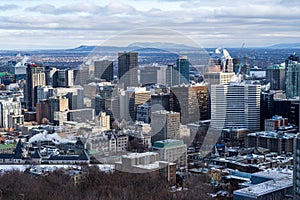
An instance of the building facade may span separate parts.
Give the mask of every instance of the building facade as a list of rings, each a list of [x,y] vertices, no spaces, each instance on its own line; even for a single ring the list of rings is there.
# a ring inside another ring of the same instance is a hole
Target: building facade
[[[138,86],[138,53],[134,52],[125,52],[121,53],[118,53],[118,75],[119,83],[124,85],[124,89],[126,89],[128,87],[133,87]]]
[[[234,84],[229,85],[211,85],[211,126],[217,129],[230,128],[248,128],[251,132],[260,131],[260,85],[252,85]]]

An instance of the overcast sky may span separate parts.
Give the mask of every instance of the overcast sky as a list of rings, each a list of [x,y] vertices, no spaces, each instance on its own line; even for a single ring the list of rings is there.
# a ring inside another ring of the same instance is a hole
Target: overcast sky
[[[278,43],[291,43],[300,42],[300,0],[294,0],[178,0],[130,0],[126,1],[96,0],[83,1],[79,0],[62,1],[58,0],[6,0],[0,0],[0,49],[70,48],[82,45],[99,45],[117,35],[136,29],[141,30],[145,27],[161,28],[161,34],[154,30],[153,41],[164,32],[165,36],[160,38],[168,37],[168,32],[173,31],[189,38],[204,47],[241,47],[244,42],[246,47],[266,46]],[[134,42],[134,38],[130,38],[130,42]],[[109,45],[110,41],[105,43]]]

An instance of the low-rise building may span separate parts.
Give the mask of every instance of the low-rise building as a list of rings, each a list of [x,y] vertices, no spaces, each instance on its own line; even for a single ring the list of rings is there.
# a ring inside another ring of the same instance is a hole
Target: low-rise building
[[[265,131],[261,132],[251,133],[247,135],[245,145],[247,147],[261,147],[269,149],[272,152],[278,152],[278,154],[287,153],[292,153],[293,151],[293,140],[295,136],[295,134],[286,133],[270,131]]]
[[[185,166],[187,165],[187,146],[182,140],[178,140],[166,139],[168,140],[163,140],[154,142],[152,148],[153,146],[153,150],[159,153],[159,159],[165,161],[171,162],[175,162],[176,163],[178,167]]]
[[[153,175],[157,174],[157,173],[162,175],[164,177],[172,184],[176,183],[176,164],[171,162],[161,161],[159,161],[158,157],[159,157],[158,153],[150,152],[147,152],[143,153],[132,153],[125,155],[122,156],[121,161],[115,163],[115,169],[119,171],[127,172],[142,173],[153,173]]]

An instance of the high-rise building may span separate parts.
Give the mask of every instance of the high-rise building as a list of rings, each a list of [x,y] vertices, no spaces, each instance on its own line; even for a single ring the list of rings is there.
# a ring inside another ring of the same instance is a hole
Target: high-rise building
[[[147,103],[137,106],[137,121],[141,121],[145,123],[150,123],[151,107],[149,103]]]
[[[230,85],[211,85],[211,127],[218,129],[229,128],[247,128],[251,131],[260,131],[260,85],[247,85],[239,84],[235,83]]]
[[[118,54],[118,75],[119,83],[124,85],[124,89],[126,89],[128,87],[133,87],[138,86],[138,53],[134,52],[124,52]]]
[[[102,61],[95,61],[94,64],[94,76],[97,78],[104,79],[102,80],[108,81],[112,81],[113,79],[113,61],[104,60]]]
[[[54,72],[52,83],[53,81],[53,87],[70,87],[74,85],[74,71],[70,69],[66,69],[62,70],[58,70]]]
[[[295,99],[274,99],[274,115],[278,115],[289,119],[289,123],[293,124],[299,127],[300,123],[299,125],[299,100]]]
[[[291,55],[286,61],[285,63],[286,65],[285,73],[286,79],[286,94],[287,98],[292,98],[298,96],[300,96],[300,66],[299,57],[295,55]]]
[[[26,70],[26,81],[25,94],[25,98],[26,108],[30,109],[34,108],[37,101],[37,94],[36,96],[37,91],[36,90],[37,86],[41,86],[46,85],[46,79],[44,71],[44,67],[41,65],[32,64],[28,64]]]
[[[38,124],[49,122],[50,120],[49,104],[47,99],[43,99],[39,101],[40,102],[36,104],[36,119],[37,123],[40,123]]]
[[[171,88],[170,95],[170,108],[171,110],[176,112],[180,112],[181,118],[181,123],[184,124],[192,123],[196,122],[200,120],[207,120],[208,118],[209,111],[208,110],[208,87],[206,86],[200,86],[196,85],[194,86],[176,86]]]
[[[22,125],[24,119],[22,114],[21,113],[21,102],[18,100],[14,98],[6,98],[0,100],[0,127],[3,128],[15,128],[14,124],[15,125],[18,125],[16,124]],[[13,119],[13,122],[9,122],[12,121],[9,119]]]
[[[44,72],[45,70],[46,84],[48,86],[52,86],[53,88],[53,84],[54,78],[53,78],[55,73],[57,69],[55,67],[45,66]]]
[[[163,109],[167,111],[170,111],[170,94],[168,93],[160,93],[158,94],[152,94],[151,97],[151,103],[152,111],[157,111],[154,109],[158,108]]]
[[[109,130],[110,128],[110,117],[108,114],[107,116],[105,112],[100,112],[98,116],[97,115],[95,120],[96,122],[96,126],[99,126],[100,127],[102,131]]]
[[[285,90],[285,66],[281,64],[282,65],[275,65],[267,67],[266,74],[266,78],[268,83],[270,83],[270,89],[273,90]]]
[[[145,103],[150,100],[151,96],[150,92],[146,91],[146,88],[144,87],[128,87],[126,91],[123,92],[120,96],[120,103],[121,107],[120,108],[120,118],[127,120],[136,120],[137,112],[137,106],[141,105]]]
[[[47,99],[52,96],[53,96],[53,91],[54,91],[52,87],[50,86],[37,86],[37,102],[38,104],[41,100],[45,99]]]
[[[159,68],[157,67],[151,66],[147,66],[140,69],[140,82],[142,85],[146,85],[155,84],[158,82],[157,78],[158,78],[157,76]]]
[[[151,113],[151,124],[152,140],[153,142],[161,140],[170,139],[178,139],[180,134],[180,113],[176,112],[161,110],[160,111],[156,111]]]
[[[234,75],[235,75],[232,71],[231,73],[227,72],[226,73],[222,72],[206,72],[208,73],[204,73],[204,81],[209,85],[228,84],[227,83],[231,82]]]
[[[210,56],[210,61],[209,65],[212,67],[214,67],[218,68],[217,72],[229,72],[229,73],[233,72],[233,60],[229,53],[226,49],[217,48]]]
[[[189,70],[190,64],[188,59],[187,56],[180,56],[176,61],[176,67],[175,69],[179,72],[177,77],[176,75],[175,78],[176,76],[175,82],[178,81],[178,83],[176,84],[180,85],[184,83],[185,84],[189,84]]]
[[[82,86],[87,83],[87,79],[88,80],[90,76],[89,75],[89,68],[85,68],[81,69],[78,69],[74,70],[73,79],[74,77],[74,85],[80,85]]]
[[[68,99],[64,97],[59,96],[57,97],[51,97],[48,99],[50,115],[50,121],[53,122],[55,117],[55,112],[60,111],[67,111],[69,108],[68,103]]]

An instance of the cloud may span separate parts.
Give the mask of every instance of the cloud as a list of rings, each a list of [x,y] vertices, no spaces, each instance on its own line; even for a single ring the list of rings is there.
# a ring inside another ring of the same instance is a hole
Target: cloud
[[[125,4],[121,2],[114,1],[112,2],[106,6],[105,5],[104,10],[108,12],[108,13],[115,14],[125,14],[123,13],[132,14],[136,14],[136,12],[137,10],[133,7],[127,4]]]
[[[3,5],[0,5],[0,11],[4,11],[17,9],[20,7],[18,5],[12,4],[7,4]]]
[[[200,1],[190,0],[175,1],[163,0],[155,0],[163,6],[158,8],[148,1],[136,0],[136,5],[132,0],[125,3],[112,1],[103,5],[93,1],[81,2],[76,0],[71,3],[52,3],[47,2],[36,5],[36,2],[27,5],[23,4],[23,12],[8,14],[0,14],[0,32],[6,31],[10,33],[27,31],[36,36],[31,38],[42,38],[47,42],[51,36],[51,46],[55,43],[59,45],[63,44],[64,38],[68,38],[68,44],[75,43],[80,43],[85,44],[84,39],[88,42],[96,41],[100,38],[108,38],[123,31],[146,27],[158,27],[176,30],[188,36],[195,38],[205,45],[214,46],[219,46],[218,43],[227,44],[241,44],[242,41],[252,41],[256,44],[260,41],[264,42],[271,41],[276,39],[281,41],[294,40],[300,33],[300,14],[300,10],[299,6],[292,6],[285,4],[279,0],[270,1],[266,0],[239,1],[234,2],[227,0],[204,0]],[[16,38],[22,39],[22,34],[16,34]],[[137,5],[145,4],[142,8]],[[12,37],[8,33],[6,37]],[[26,40],[30,40],[29,35]],[[165,7],[172,4],[169,8]],[[56,36],[57,42],[54,41]]]
[[[61,15],[65,14],[80,13],[80,12],[85,13],[95,14],[102,11],[102,7],[96,5],[96,4],[85,2],[87,3],[82,3],[70,4],[60,7],[56,7],[50,4],[42,4],[35,6],[26,8],[25,11],[37,12],[43,14]]]

